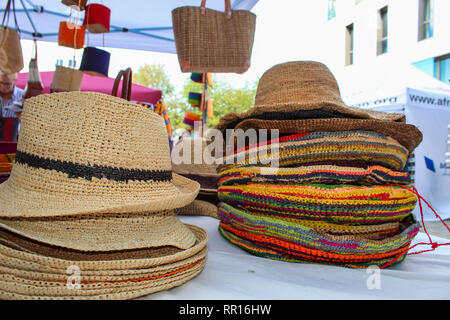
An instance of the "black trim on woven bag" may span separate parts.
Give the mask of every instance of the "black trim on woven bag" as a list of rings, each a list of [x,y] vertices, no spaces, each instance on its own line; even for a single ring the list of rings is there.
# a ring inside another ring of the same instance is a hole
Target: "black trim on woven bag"
[[[37,168],[49,170],[54,170],[68,175],[68,178],[83,178],[90,181],[93,177],[98,179],[105,178],[109,180],[120,181],[124,181],[128,182],[129,180],[144,181],[172,181],[172,170],[151,170],[129,169],[95,165],[86,165],[78,164],[66,161],[56,160],[41,157],[17,150],[15,157],[15,163],[24,164],[34,168]]]

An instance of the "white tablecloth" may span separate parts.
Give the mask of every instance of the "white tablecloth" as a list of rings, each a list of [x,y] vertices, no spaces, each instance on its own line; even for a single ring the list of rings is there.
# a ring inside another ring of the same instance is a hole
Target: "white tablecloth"
[[[380,271],[379,283],[373,277],[377,275],[363,270],[314,264],[290,263],[261,258],[248,253],[226,241],[218,232],[218,220],[208,217],[180,217],[184,222],[202,227],[209,233],[207,262],[203,271],[196,277],[181,286],[165,291],[142,297],[142,299],[175,299],[196,300],[253,299],[257,300],[300,299],[450,299],[450,246],[440,247],[434,252],[408,256],[402,263]],[[427,242],[426,234],[420,232],[413,242]],[[441,244],[450,240],[435,237],[431,238]],[[368,285],[374,289],[368,289]]]

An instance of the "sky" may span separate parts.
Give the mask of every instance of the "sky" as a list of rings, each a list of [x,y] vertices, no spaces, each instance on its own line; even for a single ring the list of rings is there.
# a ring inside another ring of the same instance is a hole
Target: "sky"
[[[239,87],[245,85],[245,81],[252,82],[259,78],[266,70],[278,63],[295,60],[307,60],[326,61],[326,44],[320,41],[320,35],[324,28],[327,17],[327,0],[309,0],[260,0],[252,10],[257,16],[255,38],[252,56],[251,66],[247,72],[241,75],[235,74],[220,74],[221,78],[229,82],[232,86]],[[180,89],[189,75],[181,73],[176,54],[170,54],[111,48],[106,48],[111,54],[109,77],[115,77],[120,70],[130,66],[135,73],[141,65],[148,64],[163,64],[174,85]],[[54,71],[56,59],[62,59],[65,66],[75,53],[78,64],[81,60],[82,50],[76,50],[60,47],[55,43],[44,42],[40,41],[38,45],[38,59],[40,71]],[[27,66],[32,53],[32,41],[22,40],[25,65],[23,72],[27,72]]]

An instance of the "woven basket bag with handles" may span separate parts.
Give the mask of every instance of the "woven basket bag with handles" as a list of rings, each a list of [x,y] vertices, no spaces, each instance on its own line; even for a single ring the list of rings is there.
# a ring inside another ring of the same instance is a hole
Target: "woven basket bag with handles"
[[[246,10],[231,10],[230,0],[225,0],[225,12],[218,11],[206,8],[206,0],[202,0],[200,7],[187,6],[176,8],[172,12],[173,27],[178,58],[180,66],[182,72],[190,72],[237,73],[241,74],[249,70],[255,30],[256,15]]]

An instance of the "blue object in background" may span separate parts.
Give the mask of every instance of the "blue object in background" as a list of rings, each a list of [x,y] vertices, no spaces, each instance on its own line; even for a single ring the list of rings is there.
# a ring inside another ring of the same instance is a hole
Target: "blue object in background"
[[[425,156],[424,156],[426,167],[433,172],[436,172],[435,165],[434,166],[434,161],[431,159]]]

